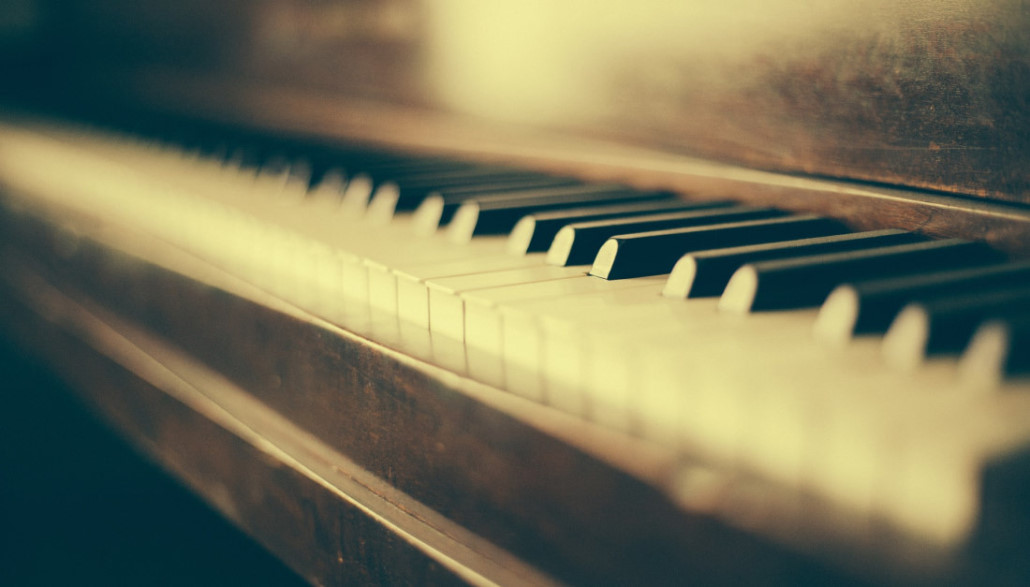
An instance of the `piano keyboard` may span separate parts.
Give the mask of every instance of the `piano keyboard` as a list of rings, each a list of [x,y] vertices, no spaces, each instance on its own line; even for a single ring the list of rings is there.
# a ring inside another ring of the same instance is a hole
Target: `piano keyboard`
[[[326,149],[305,152],[307,163],[275,155],[275,150],[198,141],[177,145],[117,133],[6,122],[0,130],[0,175],[5,205],[10,209],[63,210],[139,233],[141,247],[154,242],[181,248],[295,305],[345,328],[363,323],[405,353],[577,417],[811,492],[866,516],[946,547],[962,545],[975,531],[989,494],[981,481],[984,468],[1030,447],[1030,399],[1026,381],[1030,264],[1008,260],[981,243],[936,239],[893,229],[855,232],[828,218],[557,177],[497,166]],[[676,491],[684,505],[697,501],[705,489],[685,478]]]

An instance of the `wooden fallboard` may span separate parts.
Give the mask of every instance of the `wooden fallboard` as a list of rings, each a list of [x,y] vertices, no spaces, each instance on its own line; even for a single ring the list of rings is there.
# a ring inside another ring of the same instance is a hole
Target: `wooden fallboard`
[[[802,0],[671,3],[657,1],[608,0],[592,3],[465,3],[410,0],[323,2],[300,0],[197,2],[110,2],[37,0],[40,18],[8,38],[16,56],[8,62],[6,94],[73,108],[156,108],[196,115],[236,116],[252,126],[273,126],[285,115],[332,136],[334,110],[360,102],[446,116],[495,134],[533,129],[575,138],[597,138],[678,155],[695,155],[762,169],[878,182],[1030,204],[1030,14],[1020,0],[806,2]],[[255,108],[262,95],[284,89],[327,104],[329,108],[283,111],[274,102]]]

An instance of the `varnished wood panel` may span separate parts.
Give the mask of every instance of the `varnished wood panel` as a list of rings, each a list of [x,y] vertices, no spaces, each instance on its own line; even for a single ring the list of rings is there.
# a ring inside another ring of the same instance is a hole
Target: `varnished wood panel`
[[[261,92],[286,88],[323,99],[343,111],[357,103],[374,103],[448,114],[504,133],[502,124],[645,146],[670,153],[699,155],[759,168],[887,183],[1030,203],[1030,10],[1022,0],[872,0],[827,2],[740,0],[719,3],[610,0],[594,3],[476,3],[394,0],[390,2],[282,0],[259,2],[82,1],[55,3],[37,0],[40,15],[33,36],[20,35],[29,65],[15,64],[11,76],[25,80],[6,91],[36,90],[56,103],[79,108],[91,97],[104,106],[158,106],[196,115],[239,108],[256,86]],[[208,76],[237,89],[229,92],[210,86],[188,101],[180,92],[183,85]],[[331,112],[291,112],[314,127],[334,121]],[[261,126],[282,114],[271,110],[248,113],[246,123]],[[172,83],[153,83],[155,71],[174,76]]]

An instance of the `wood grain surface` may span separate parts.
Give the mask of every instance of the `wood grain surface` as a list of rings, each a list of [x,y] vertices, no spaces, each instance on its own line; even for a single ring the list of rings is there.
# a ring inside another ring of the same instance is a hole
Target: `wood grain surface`
[[[762,169],[870,181],[1030,204],[1030,107],[1030,12],[1021,0],[874,0],[825,2],[740,0],[720,3],[611,0],[590,4],[423,2],[418,0],[322,2],[302,0],[199,2],[35,1],[37,19],[8,36],[16,57],[6,59],[13,83],[4,93],[75,110],[157,107],[195,116],[238,109],[266,91],[290,90],[328,103],[329,110],[296,110],[286,113],[313,126],[334,124],[333,111],[357,102],[441,113],[499,134],[511,127],[610,140],[679,155],[696,155]],[[246,109],[245,123],[262,127],[285,114],[272,108]],[[213,78],[230,92],[209,85],[185,101],[182,84]],[[173,77],[170,83],[154,83],[155,73]]]

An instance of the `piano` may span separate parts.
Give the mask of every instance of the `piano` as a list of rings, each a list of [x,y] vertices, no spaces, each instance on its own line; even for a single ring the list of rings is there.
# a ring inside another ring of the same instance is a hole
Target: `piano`
[[[315,584],[662,584],[667,583],[1024,584],[1030,577],[1024,546],[1030,526],[1030,263],[1030,11],[1018,0],[668,3],[612,0],[587,4],[284,0],[200,2],[15,0],[0,27],[4,84],[0,122],[0,321],[5,335],[43,359],[126,438],[306,579]]]

